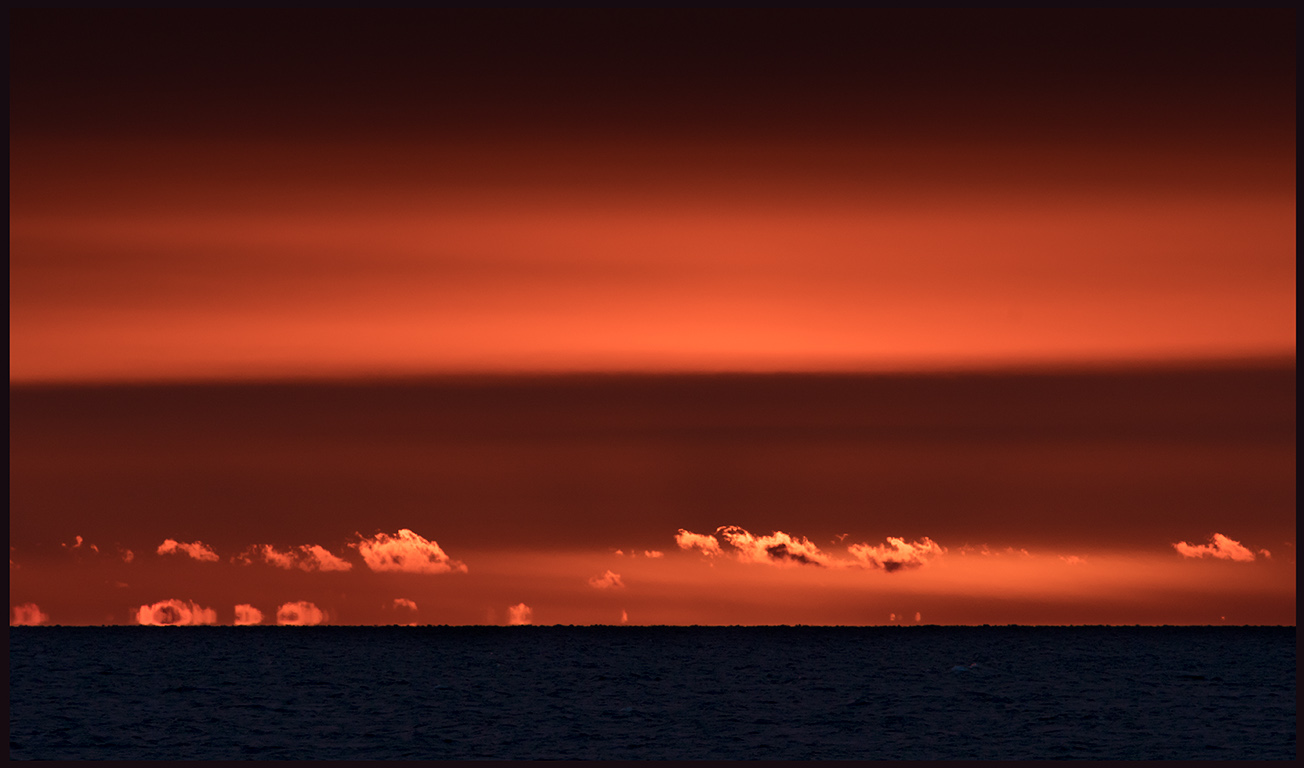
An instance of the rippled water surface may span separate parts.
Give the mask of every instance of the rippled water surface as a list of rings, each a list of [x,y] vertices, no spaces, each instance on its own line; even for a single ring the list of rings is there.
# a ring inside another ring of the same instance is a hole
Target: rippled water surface
[[[24,627],[10,629],[10,756],[19,759],[646,758],[846,759],[851,758],[1139,758],[1286,759],[1296,757],[1295,628],[771,627],[253,628],[114,628]]]

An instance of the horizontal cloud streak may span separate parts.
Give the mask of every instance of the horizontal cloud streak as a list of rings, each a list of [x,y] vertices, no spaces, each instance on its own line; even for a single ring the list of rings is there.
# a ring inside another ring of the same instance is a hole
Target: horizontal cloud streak
[[[258,557],[265,562],[276,567],[288,570],[297,569],[310,572],[317,571],[336,571],[341,572],[351,570],[353,565],[332,553],[320,545],[301,545],[285,551],[277,550],[273,545],[263,544],[252,547],[236,559],[247,563]]]
[[[283,604],[277,610],[276,619],[277,625],[290,626],[311,626],[321,624],[326,618],[325,614],[314,603],[307,601],[297,601]]]
[[[400,529],[397,534],[391,535],[381,532],[369,538],[363,538],[359,532],[360,541],[351,545],[358,550],[368,568],[374,571],[390,571],[432,574],[454,571],[467,572],[465,563],[451,559],[434,541],[428,540],[409,529]]]
[[[27,603],[12,606],[10,626],[34,626],[49,622],[50,617],[42,611],[36,603]]]
[[[1240,562],[1250,562],[1255,560],[1255,554],[1240,543],[1220,533],[1214,533],[1210,539],[1210,544],[1204,545],[1194,545],[1183,541],[1171,544],[1183,557],[1194,558],[1212,557],[1218,559],[1225,559]]]
[[[157,554],[161,555],[168,554],[184,554],[196,560],[207,562],[215,562],[220,559],[213,549],[199,541],[188,543],[179,542],[170,538],[165,540],[157,549]]]
[[[810,565],[824,567],[873,567],[892,572],[908,567],[922,566],[931,559],[945,553],[945,549],[927,537],[915,542],[907,542],[902,538],[888,537],[885,544],[875,545],[864,543],[850,545],[847,549],[853,559],[835,558],[824,552],[808,539],[777,530],[768,535],[756,535],[738,526],[720,526],[713,535],[700,534],[680,529],[675,539],[680,548],[688,550],[696,549],[711,557],[729,551],[740,561],[780,566],[791,565]]]
[[[211,608],[204,608],[193,602],[184,602],[175,598],[146,605],[141,605],[137,611],[135,617],[138,624],[149,626],[166,626],[207,625],[216,623],[216,611]]]

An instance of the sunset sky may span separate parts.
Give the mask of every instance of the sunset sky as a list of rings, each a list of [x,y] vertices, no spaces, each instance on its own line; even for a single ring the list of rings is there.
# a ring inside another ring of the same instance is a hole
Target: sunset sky
[[[11,14],[10,142],[11,624],[278,620],[336,623],[836,623],[1295,623],[1295,18],[1292,12],[308,12],[16,11]]]

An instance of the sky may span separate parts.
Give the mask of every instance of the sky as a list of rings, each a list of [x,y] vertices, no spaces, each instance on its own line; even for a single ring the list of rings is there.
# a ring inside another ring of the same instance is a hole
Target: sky
[[[10,227],[11,623],[234,623],[239,616],[335,623],[690,623],[1291,623],[1294,615],[1295,98],[1294,13],[1218,11],[1082,12],[313,12],[15,11],[11,16]]]

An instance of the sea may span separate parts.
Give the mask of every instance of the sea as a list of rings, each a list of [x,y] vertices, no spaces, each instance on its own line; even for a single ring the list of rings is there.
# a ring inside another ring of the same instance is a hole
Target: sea
[[[1292,627],[1064,627],[923,625],[906,627],[544,626],[490,627],[11,627],[10,632],[10,759],[1125,759],[1294,759],[1296,755],[1296,629]]]

